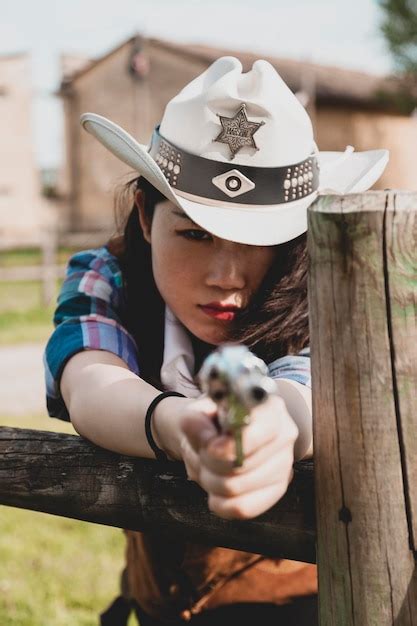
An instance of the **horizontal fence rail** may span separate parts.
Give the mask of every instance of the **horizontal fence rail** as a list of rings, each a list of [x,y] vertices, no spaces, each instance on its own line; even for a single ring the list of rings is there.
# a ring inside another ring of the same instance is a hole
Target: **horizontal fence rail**
[[[32,266],[21,266],[4,268],[0,267],[0,281],[41,281],[45,279],[45,273],[52,273],[54,278],[64,278],[66,271],[66,265],[52,265],[46,268],[41,265],[36,265]]]
[[[182,463],[161,462],[119,455],[100,448],[78,436],[24,429],[1,427],[0,432],[0,504],[27,509],[133,530],[156,530],[203,544],[227,547],[270,556],[315,563],[315,530],[313,465],[311,461],[296,463],[293,481],[283,499],[266,513],[252,520],[233,521],[220,518],[208,510],[205,492],[195,483],[187,480]]]

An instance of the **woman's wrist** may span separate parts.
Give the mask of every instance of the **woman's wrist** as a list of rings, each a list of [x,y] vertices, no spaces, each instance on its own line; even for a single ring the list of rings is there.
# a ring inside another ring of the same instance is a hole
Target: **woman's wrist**
[[[155,441],[159,448],[163,450],[171,460],[182,460],[181,447],[181,436],[180,421],[186,404],[190,402],[190,399],[177,397],[166,397],[157,405],[152,418],[152,433]]]

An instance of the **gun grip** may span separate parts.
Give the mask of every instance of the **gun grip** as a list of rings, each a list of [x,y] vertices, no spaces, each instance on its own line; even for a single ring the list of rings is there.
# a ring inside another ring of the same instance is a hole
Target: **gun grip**
[[[234,434],[235,443],[236,451],[236,457],[234,463],[234,467],[242,467],[244,458],[243,448],[242,441],[242,431],[241,429],[237,429]]]

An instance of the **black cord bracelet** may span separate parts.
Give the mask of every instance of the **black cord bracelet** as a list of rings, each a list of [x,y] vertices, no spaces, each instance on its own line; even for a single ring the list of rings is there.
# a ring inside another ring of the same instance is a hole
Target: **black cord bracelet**
[[[169,461],[168,457],[164,451],[158,447],[153,437],[151,427],[151,422],[153,413],[158,403],[162,400],[167,397],[173,396],[180,397],[187,397],[182,394],[178,392],[174,391],[166,391],[156,396],[150,404],[147,410],[145,420],[145,432],[147,440],[150,446],[155,454],[156,459],[162,461]]]

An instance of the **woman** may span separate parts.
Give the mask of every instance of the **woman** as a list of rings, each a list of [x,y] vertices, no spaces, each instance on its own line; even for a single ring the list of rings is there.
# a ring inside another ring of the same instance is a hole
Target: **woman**
[[[141,175],[129,185],[135,199],[122,237],[101,248],[73,256],[55,315],[56,328],[45,353],[49,414],[71,421],[81,435],[103,447],[128,455],[184,461],[189,478],[197,482],[208,493],[208,508],[220,517],[246,519],[265,512],[283,496],[292,477],[293,461],[312,455],[307,296],[306,210],[320,190],[364,191],[379,177],[388,159],[384,150],[361,153],[317,153],[311,123],[303,108],[270,64],[259,60],[245,75],[237,58],[221,57],[168,104],[160,127],[156,129],[149,151],[112,122],[92,113],[81,118],[86,130]],[[143,625],[173,623],[215,624],[237,619],[240,623],[317,624],[317,579],[315,566],[219,548],[208,548],[155,535],[127,532],[127,566],[123,590]],[[229,436],[218,434],[215,425],[216,406],[196,387],[195,376],[207,354],[225,341],[245,343],[269,364],[269,374],[276,379],[277,393],[250,412],[253,418],[242,434],[246,461],[241,468],[234,468],[234,443]],[[122,624],[127,620],[121,598],[102,617],[102,624]]]

